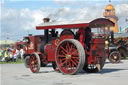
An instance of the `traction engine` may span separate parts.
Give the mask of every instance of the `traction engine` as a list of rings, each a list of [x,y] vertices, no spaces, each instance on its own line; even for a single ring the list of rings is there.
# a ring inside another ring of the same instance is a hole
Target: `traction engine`
[[[44,29],[44,35],[42,39],[41,45],[38,45],[32,41],[29,43],[33,43],[34,47],[34,51],[32,50],[27,52],[30,52],[29,64],[30,70],[34,73],[38,73],[40,69],[42,63],[45,64],[52,63],[52,66],[55,71],[58,71],[64,74],[76,74],[82,70],[86,71],[87,72],[99,72],[103,68],[105,61],[106,57],[105,42],[105,34],[99,35],[98,34],[96,38],[95,35],[95,28],[97,28],[102,30],[106,27],[114,26],[114,23],[107,19],[101,18],[96,19],[88,23],[82,22],[49,22],[49,18],[44,18],[44,23],[39,24],[36,28],[38,30]],[[63,29],[63,30],[59,35],[58,32],[55,30],[57,29]],[[71,30],[74,29],[78,30],[75,33]],[[39,42],[37,39],[36,42]],[[92,33],[93,28],[94,30]]]

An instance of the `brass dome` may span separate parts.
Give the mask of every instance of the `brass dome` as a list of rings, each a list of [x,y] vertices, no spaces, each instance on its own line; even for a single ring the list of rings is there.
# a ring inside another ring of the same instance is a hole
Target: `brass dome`
[[[105,10],[115,10],[114,6],[110,4],[106,6]]]

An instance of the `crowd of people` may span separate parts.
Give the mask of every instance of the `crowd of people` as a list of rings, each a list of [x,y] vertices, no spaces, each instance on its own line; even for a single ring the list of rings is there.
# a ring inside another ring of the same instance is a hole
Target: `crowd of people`
[[[22,48],[13,49],[11,48],[0,48],[0,61],[3,62],[15,62],[19,59],[21,59],[21,61],[24,53],[24,52]]]

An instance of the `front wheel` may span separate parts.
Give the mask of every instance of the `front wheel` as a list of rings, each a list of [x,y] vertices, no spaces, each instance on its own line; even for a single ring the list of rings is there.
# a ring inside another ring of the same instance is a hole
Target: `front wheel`
[[[38,73],[40,69],[40,63],[41,65],[40,61],[40,58],[38,54],[37,53],[33,53],[30,57],[29,61],[29,65],[30,69],[33,73]]]
[[[83,47],[79,41],[72,39],[66,39],[61,42],[60,43],[57,48],[56,53],[56,63],[60,71],[65,74],[75,74],[79,72],[81,70],[82,70],[83,67],[85,62],[85,52]]]
[[[121,56],[119,52],[118,51],[114,51],[110,53],[109,57],[109,61],[112,63],[119,63],[120,61]]]
[[[24,60],[24,64],[26,68],[29,68],[29,60],[30,56],[26,56]]]

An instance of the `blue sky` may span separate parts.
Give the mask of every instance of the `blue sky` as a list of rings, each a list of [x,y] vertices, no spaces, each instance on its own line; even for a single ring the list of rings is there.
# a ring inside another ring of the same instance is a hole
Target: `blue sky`
[[[52,21],[53,20],[59,21],[70,20],[84,19],[89,20],[94,19],[99,17],[103,17],[104,8],[105,8],[108,3],[109,5],[109,0],[1,0],[0,5],[1,3],[0,12],[1,10],[0,16],[1,32],[1,36],[0,40],[6,40],[8,36],[8,39],[16,41],[17,40],[21,39],[29,33],[31,33],[35,35],[38,34],[43,34],[43,31],[41,30],[36,31],[35,26],[40,23],[41,23],[43,18],[46,17],[50,17]],[[111,0],[111,4],[113,4],[116,10],[116,13],[119,18],[118,22],[119,26],[119,27],[123,28],[127,26],[128,22],[125,22],[125,19],[128,19],[128,0]]]

